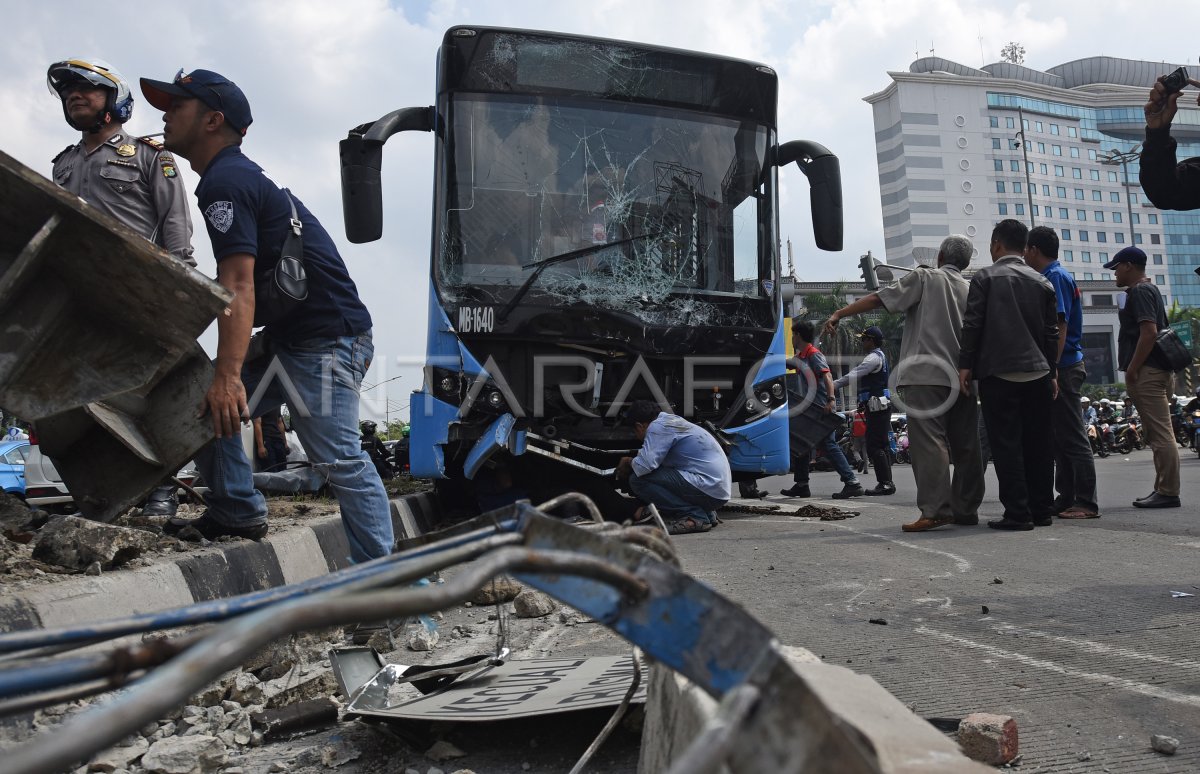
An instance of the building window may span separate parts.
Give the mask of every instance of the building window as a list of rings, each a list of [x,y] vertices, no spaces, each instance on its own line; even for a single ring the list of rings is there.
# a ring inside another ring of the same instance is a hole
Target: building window
[[[1013,172],[1020,172],[1020,162],[1015,159],[1010,159],[1010,170]]]
[[[1060,236],[1062,240],[1066,241],[1072,239],[1071,233],[1070,229],[1062,229]]]
[[[1062,156],[1062,150],[1060,145],[1052,145],[1052,155],[1058,156]]]
[[[1046,147],[1044,142],[1039,142],[1037,143],[1038,147],[1038,152],[1044,154],[1046,151]]]
[[[1008,215],[1008,207],[1006,203],[999,203],[998,206],[998,215]]]
[[[1078,133],[1077,128],[1073,126],[1068,126],[1068,136],[1072,138],[1078,138]]]
[[[1069,212],[1067,208],[1059,208],[1059,218],[1065,220],[1069,219]]]
[[[1024,216],[1025,212],[1025,208],[1024,204],[1018,203],[1015,206],[1015,214]]]
[[[1080,158],[1080,149],[1077,147],[1070,147],[1069,152],[1070,150],[1070,158]]]
[[[1153,265],[1163,265],[1163,258],[1162,254],[1152,254],[1151,259]]]
[[[1035,216],[1040,216],[1041,214],[1038,205],[1034,204],[1032,207],[1032,214]],[[1047,217],[1050,217],[1049,208],[1047,208],[1048,212],[1047,213]]]
[[[1003,171],[1003,162],[999,159],[994,159],[994,171],[1001,172]]]
[[[1079,208],[1076,212],[1076,216],[1078,220],[1082,221],[1086,221],[1086,211]]]
[[[1039,132],[1039,133],[1043,132],[1043,125],[1041,121],[1036,121],[1035,124],[1035,131]]]
[[[1084,242],[1089,241],[1089,232],[1085,230],[1079,230],[1079,241]]]
[[[1148,224],[1158,224],[1158,215],[1152,213],[1148,215]]]
[[[1088,154],[1089,159],[1093,161],[1097,161],[1097,151],[1094,149],[1089,149]]]
[[[996,116],[989,116],[989,126],[992,128],[998,128],[999,124],[998,117]]]
[[[1006,186],[1004,181],[996,181],[996,191],[999,193],[1005,193]]]
[[[1120,212],[1115,211],[1111,213],[1111,218],[1114,223],[1121,223],[1123,218]]]
[[[1082,179],[1082,170],[1079,168],[1072,168],[1072,177],[1075,179]]]
[[[1015,128],[1015,119],[1010,116],[1006,118],[1006,128],[1010,129]]]
[[[1154,283],[1160,285],[1165,284],[1165,275],[1154,275]]]
[[[1129,199],[1130,203],[1134,204],[1138,204],[1139,202],[1138,194],[1135,192],[1129,192]]]
[[[1081,251],[1081,261],[1085,263],[1091,263],[1092,259],[1091,252],[1089,251]]]
[[[1097,232],[1096,236],[1098,242],[1103,243],[1107,242],[1107,232]]]
[[[1105,222],[1105,213],[1102,211],[1093,211],[1093,220],[1097,222]]]
[[[1087,280],[1093,280],[1094,278],[1094,274],[1089,272],[1084,274],[1084,279]]]
[[[1100,177],[1099,170],[1091,169],[1089,172],[1090,179],[1095,181],[1099,181]]]
[[[1098,190],[1092,190],[1092,200],[1098,202],[1102,201],[1102,192]]]
[[[1113,235],[1115,236],[1115,240],[1117,244],[1125,244],[1125,236],[1124,232],[1117,232]]]
[[[1012,184],[1012,192],[1018,194],[1023,192],[1022,183],[1018,181],[1014,181]]]
[[[1113,191],[1110,194],[1110,202],[1116,203],[1120,203],[1120,196],[1119,192]]]
[[[1033,148],[1033,146],[1032,141],[1025,141],[1025,147],[1027,151],[1032,152]]]
[[[1001,149],[1001,140],[998,138],[992,138],[992,149]]]
[[[1060,165],[1055,165],[1054,172],[1055,176],[1060,177],[1064,177],[1065,173],[1064,167]]]
[[[1107,172],[1107,178],[1109,182],[1118,182],[1117,172],[1111,170]]]
[[[1098,255],[1098,262],[1102,264],[1107,263],[1109,259],[1109,254],[1105,252],[1099,252]]]
[[[1060,198],[1066,198],[1066,191],[1065,187],[1056,187],[1056,195]]]
[[[1042,186],[1044,196],[1049,197],[1051,194],[1050,188],[1047,184]]]
[[[1073,250],[1064,250],[1063,253],[1064,260],[1068,262],[1073,262]]]
[[[1053,135],[1059,135],[1060,133],[1059,129],[1059,125],[1051,123],[1050,126],[1050,133]]]
[[[1132,213],[1131,216],[1133,224],[1140,224],[1140,213]]]
[[[1143,244],[1143,234],[1134,232],[1134,244]]]
[[[1092,306],[1104,306],[1109,307],[1114,306],[1112,294],[1092,294]]]
[[[1161,244],[1161,235],[1157,233],[1153,233],[1150,235],[1151,239],[1151,244]]]
[[[1048,173],[1048,166],[1045,163],[1039,164],[1039,168],[1040,174],[1047,175]],[[1032,166],[1032,162],[1030,162],[1030,166]]]
[[[1083,189],[1074,189],[1074,198],[1078,200],[1082,200],[1085,198]]]

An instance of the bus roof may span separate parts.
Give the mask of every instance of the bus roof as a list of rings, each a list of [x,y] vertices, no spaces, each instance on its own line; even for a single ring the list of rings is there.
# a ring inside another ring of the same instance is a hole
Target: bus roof
[[[439,94],[459,91],[592,98],[685,108],[754,121],[774,128],[776,120],[777,78],[775,72],[765,65],[727,57],[637,43],[534,30],[460,26],[447,30],[439,54]]]

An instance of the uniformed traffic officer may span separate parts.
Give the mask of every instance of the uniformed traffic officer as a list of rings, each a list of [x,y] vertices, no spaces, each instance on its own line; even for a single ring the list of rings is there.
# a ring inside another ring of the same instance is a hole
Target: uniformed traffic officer
[[[53,63],[46,72],[49,90],[61,99],[64,115],[69,125],[81,132],[81,141],[65,149],[52,160],[54,182],[138,232],[189,265],[196,266],[191,243],[192,228],[187,197],[174,156],[153,139],[130,137],[121,130],[132,115],[134,100],[126,80],[113,68],[100,60],[69,59]]]
[[[80,142],[65,149],[53,159],[53,180],[61,187],[85,200],[88,204],[113,217],[191,266],[196,266],[191,243],[192,227],[186,193],[173,155],[152,139],[130,137],[122,131],[123,124],[131,118],[134,102],[129,86],[116,70],[101,60],[70,59],[52,63],[47,72],[47,87],[60,98],[67,123],[82,134]],[[142,511],[148,515],[174,516],[177,510],[176,485],[170,477],[152,491]]]

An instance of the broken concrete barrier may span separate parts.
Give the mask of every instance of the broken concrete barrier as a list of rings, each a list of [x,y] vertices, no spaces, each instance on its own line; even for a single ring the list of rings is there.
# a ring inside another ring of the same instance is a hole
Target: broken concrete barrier
[[[973,713],[964,718],[960,723],[958,733],[958,743],[965,754],[974,760],[991,765],[1002,765],[1014,759],[1018,754],[1018,731],[1016,721],[1009,716],[986,713]]]
[[[52,519],[41,530],[34,547],[33,558],[48,563],[72,569],[85,570],[96,561],[104,569],[111,569],[127,563],[156,545],[157,537],[149,532],[96,522],[72,516],[60,516]]]

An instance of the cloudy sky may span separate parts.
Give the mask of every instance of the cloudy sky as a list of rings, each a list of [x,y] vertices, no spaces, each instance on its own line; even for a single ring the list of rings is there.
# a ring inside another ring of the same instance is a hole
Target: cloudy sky
[[[1018,41],[1026,48],[1026,65],[1041,69],[1093,54],[1197,64],[1200,4],[1078,0],[1045,0],[1035,3],[986,0],[594,0],[590,2],[523,0],[492,2],[345,0],[225,0],[116,6],[74,0],[34,3],[0,0],[6,24],[0,97],[9,108],[0,126],[0,149],[45,175],[56,152],[79,137],[64,124],[60,106],[45,87],[45,68],[54,60],[78,56],[104,58],[132,80],[143,76],[169,80],[180,67],[216,69],[241,85],[251,103],[255,119],[244,146],[246,153],[304,200],[335,237],[375,321],[376,359],[365,385],[394,380],[364,393],[364,415],[394,415],[420,381],[416,363],[423,356],[431,209],[432,143],[428,134],[405,134],[392,139],[385,154],[385,237],[380,243],[349,246],[342,231],[337,145],[348,129],[399,107],[432,104],[436,50],[445,29],[458,24],[523,27],[639,41],[760,61],[778,70],[780,81],[780,141],[805,138],[824,143],[841,158],[846,212],[845,252],[821,253],[813,246],[807,204],[807,183],[794,166],[782,175],[782,234],[793,241],[798,277],[807,280],[857,277],[857,257],[867,250],[884,253],[871,113],[862,98],[889,85],[888,71],[902,70],[929,52],[973,66],[996,61],[1005,42]],[[131,131],[144,134],[161,131],[161,116],[138,95]],[[193,212],[200,269],[211,276],[216,270],[198,212]],[[192,191],[198,178],[184,167],[185,185]],[[211,331],[202,341],[212,349]]]

